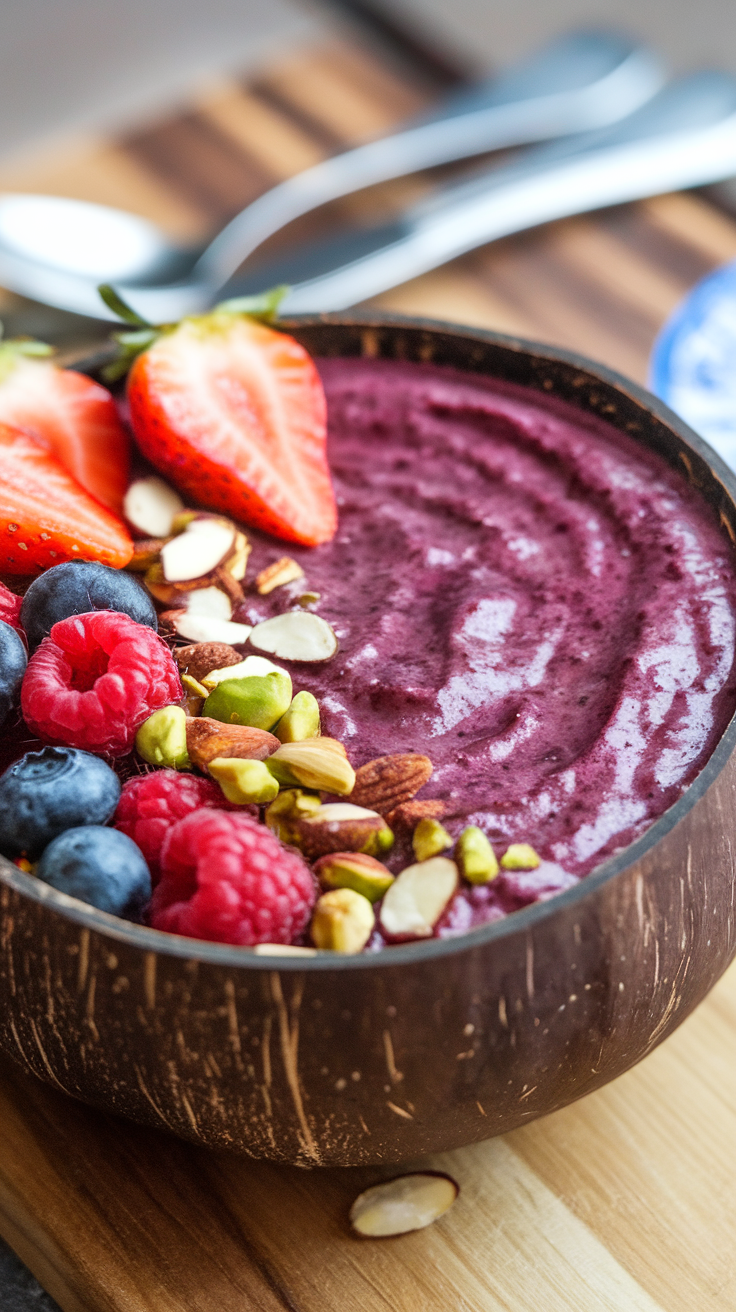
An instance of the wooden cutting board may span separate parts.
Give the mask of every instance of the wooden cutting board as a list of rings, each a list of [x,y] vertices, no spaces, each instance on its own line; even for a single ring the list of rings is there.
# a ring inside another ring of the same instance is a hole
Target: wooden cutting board
[[[355,1193],[381,1176],[379,1169],[307,1172],[216,1155],[94,1112],[0,1064],[0,1231],[66,1312],[389,1312],[733,1312],[736,1302],[733,1221],[736,1205],[736,967],[685,1025],[640,1067],[582,1102],[506,1137],[432,1159],[462,1185],[459,1201],[441,1222],[423,1233],[383,1242],[358,1241],[348,1231],[345,1217]],[[118,141],[96,141],[0,174],[0,188],[44,191],[111,203],[146,214],[183,241],[201,240],[268,185],[331,153],[374,136],[429,102],[442,80],[442,68],[406,48],[383,55],[365,41],[341,37],[319,48],[293,54],[246,87],[234,80],[214,88],[178,115]],[[678,195],[559,224],[498,243],[378,298],[382,307],[505,330],[577,349],[643,381],[652,339],[666,315],[699,276],[736,253],[736,223],[702,195]],[[291,238],[323,234],[346,220],[373,221],[424,192],[432,183],[423,175],[353,197],[294,227]],[[70,351],[98,340],[103,328],[0,292],[5,330],[44,333]]]

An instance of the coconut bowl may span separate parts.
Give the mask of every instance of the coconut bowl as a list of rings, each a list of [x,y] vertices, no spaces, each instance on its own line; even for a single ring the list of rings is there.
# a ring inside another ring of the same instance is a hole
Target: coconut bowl
[[[116,919],[53,890],[0,858],[0,1048],[28,1071],[77,1099],[204,1145],[306,1166],[395,1162],[498,1135],[577,1100],[628,1070],[668,1036],[703,999],[736,954],[733,856],[736,845],[736,724],[733,720],[694,783],[641,837],[565,893],[457,938],[416,942],[365,956],[262,957],[247,949],[180,938]],[[736,480],[719,458],[660,401],[619,375],[572,354],[504,336],[419,320],[340,315],[289,321],[287,326],[315,356],[378,356],[441,364],[513,382],[595,414],[655,451],[687,477],[719,517],[725,539],[736,540]]]

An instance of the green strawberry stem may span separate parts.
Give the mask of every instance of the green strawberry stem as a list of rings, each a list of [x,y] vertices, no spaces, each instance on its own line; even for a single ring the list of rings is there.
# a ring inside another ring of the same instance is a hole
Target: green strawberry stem
[[[17,364],[20,357],[48,357],[55,353],[55,348],[45,343],[26,337],[20,337],[15,339],[0,340],[0,384],[10,374]],[[0,339],[2,339],[4,331],[2,323],[0,321]]]
[[[97,289],[105,304],[121,319],[132,327],[135,331],[112,333],[113,339],[118,345],[118,353],[115,359],[101,371],[106,382],[114,382],[126,375],[135,358],[142,353],[163,334],[174,329],[176,324],[152,325],[130,307],[115,289],[110,284],[102,284]],[[272,325],[278,320],[279,306],[290,289],[288,285],[280,285],[259,294],[227,300],[214,307],[214,313],[241,314]]]

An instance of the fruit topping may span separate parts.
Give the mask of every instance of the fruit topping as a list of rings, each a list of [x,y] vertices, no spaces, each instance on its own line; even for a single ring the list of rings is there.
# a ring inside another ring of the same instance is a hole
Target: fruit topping
[[[459,1193],[459,1185],[450,1177],[441,1173],[421,1172],[387,1180],[366,1190],[357,1197],[350,1210],[350,1224],[357,1233],[365,1237],[378,1238],[403,1234],[424,1228],[440,1218],[453,1204]]]
[[[311,926],[312,940],[317,948],[347,954],[359,953],[366,946],[375,925],[375,915],[371,902],[359,893],[348,887],[341,887],[322,894],[316,904]]]
[[[435,927],[458,887],[458,870],[456,864],[448,858],[437,856],[429,860],[407,867],[396,878],[383,899],[380,915],[381,927],[387,938],[397,940],[432,936]]]
[[[20,613],[23,599],[0,582],[0,620],[21,631]]]
[[[31,583],[22,601],[21,620],[28,639],[31,652],[49,634],[54,624],[73,615],[113,610],[127,615],[138,624],[145,625],[156,631],[158,626],[155,608],[143,588],[126,573],[96,562],[70,561],[50,569]]]
[[[281,785],[288,788],[301,786],[306,788],[344,795],[351,794],[355,778],[355,773],[347,758],[344,746],[339,742],[328,737],[317,737],[283,745],[268,760],[268,766]]]
[[[187,749],[187,715],[180,705],[171,705],[159,709],[149,716],[139,728],[135,737],[135,749],[144,761],[155,766],[162,766],[177,769],[188,769],[191,764]]]
[[[326,889],[337,888],[349,888],[360,894],[373,903],[381,899],[394,881],[394,877],[384,864],[367,854],[358,852],[336,852],[322,857],[316,862],[313,868],[321,886]]]
[[[264,675],[254,675],[243,678],[228,678],[217,684],[208,697],[203,709],[204,715],[227,724],[242,725],[269,731],[276,725],[290,705],[292,698],[292,681],[287,671],[273,671]]]
[[[471,884],[484,884],[495,878],[499,872],[499,864],[492,846],[483,831],[476,826],[467,826],[458,837],[455,854],[462,876]]]
[[[25,646],[18,631],[8,623],[0,620],[0,727],[4,723],[11,708],[16,700],[27,665],[27,655]]]
[[[284,556],[259,572],[255,580],[255,585],[259,594],[267,595],[277,588],[302,579],[305,575],[301,565],[291,557]]]
[[[53,454],[19,430],[0,423],[0,458],[3,474],[0,484],[0,568],[15,574],[31,574],[67,559],[92,559],[120,568],[127,564],[133,553],[132,541],[122,521],[85,491]]]
[[[179,774],[169,769],[162,769],[130,779],[124,784],[113,820],[114,826],[134,841],[143,853],[155,883],[159,875],[160,852],[167,833],[175,823],[199,808],[215,808],[223,806],[223,797],[218,787],[211,781],[188,774]]]
[[[28,727],[43,740],[116,756],[131,750],[137,730],[153,711],[180,699],[182,691],[178,670],[165,643],[149,628],[116,611],[95,611],[59,621],[32,655],[22,687],[21,706]]]
[[[412,846],[417,862],[424,862],[453,846],[453,838],[438,820],[426,817],[419,820],[414,832],[412,840]]]
[[[86,752],[63,747],[46,747],[37,752],[30,752],[10,766],[0,778],[0,851],[9,858],[25,854],[32,860],[36,859],[52,839],[67,829],[84,825],[103,825],[112,817],[121,795],[121,786],[117,775],[105,762]]]
[[[283,848],[266,827],[239,813],[208,810],[197,811],[170,828],[161,851],[161,879],[154,892],[151,907],[151,922],[154,928],[198,938],[252,946],[258,943],[293,943],[307,927],[316,896],[314,876],[300,856]]]
[[[278,740],[270,733],[259,728],[227,723],[202,715],[188,718],[186,722],[186,740],[188,752],[192,764],[205,771],[211,762],[218,758],[234,758],[242,760],[266,760],[279,746]]]
[[[267,652],[283,660],[306,662],[322,662],[332,659],[338,648],[337,637],[329,624],[319,616],[309,611],[299,610],[286,612],[259,623],[251,631],[249,643],[258,650]]]
[[[84,490],[99,503],[120,515],[129,471],[129,439],[121,423],[115,403],[108,390],[83,374],[59,367],[47,361],[28,358],[16,348],[29,344],[8,342],[0,347],[0,422],[21,430],[52,454]]]
[[[37,877],[59,891],[111,914],[138,921],[151,895],[151,877],[143,854],[133,841],[117,829],[90,825],[80,828],[72,828],[56,837],[45,849],[35,871]]]
[[[356,779],[351,799],[355,804],[375,809],[386,817],[403,803],[409,802],[430,778],[433,770],[432,763],[428,757],[413,753],[398,753],[376,758],[360,767],[356,772]]]
[[[313,545],[330,540],[336,530],[336,508],[326,456],[326,408],[322,385],[313,360],[294,339],[241,314],[219,311],[186,320],[161,336],[133,362],[127,383],[132,422],[139,446],[151,462],[197,502],[284,539]]]
[[[163,480],[155,475],[133,481],[128,488],[123,499],[123,511],[125,518],[134,529],[146,537],[157,539],[167,538],[173,531],[173,524],[176,516],[184,510],[184,506],[177,492]]]

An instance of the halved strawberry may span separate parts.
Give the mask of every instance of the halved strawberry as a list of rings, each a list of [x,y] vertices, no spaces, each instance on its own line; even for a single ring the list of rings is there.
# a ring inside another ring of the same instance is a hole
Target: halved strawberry
[[[8,358],[9,348],[26,344],[9,342],[0,349],[4,357],[0,371],[0,421],[21,429],[48,448],[90,495],[119,514],[129,478],[129,439],[120,421],[113,398],[105,388],[80,373],[60,368],[49,362],[25,357],[18,349]]]
[[[0,621],[5,622],[19,631],[23,632],[20,622],[20,612],[23,599],[0,582]]]
[[[132,541],[123,523],[82,488],[53,455],[24,433],[5,424],[0,425],[0,571],[23,576],[72,559],[98,560],[108,565],[120,568],[126,565],[133,553]]]
[[[127,385],[135,436],[144,454],[183,491],[199,504],[258,527],[280,538],[315,546],[332,538],[338,516],[326,456],[326,405],[321,381],[310,355],[291,337],[242,314],[216,311],[206,316],[185,319],[174,329],[163,334],[133,362]]]

